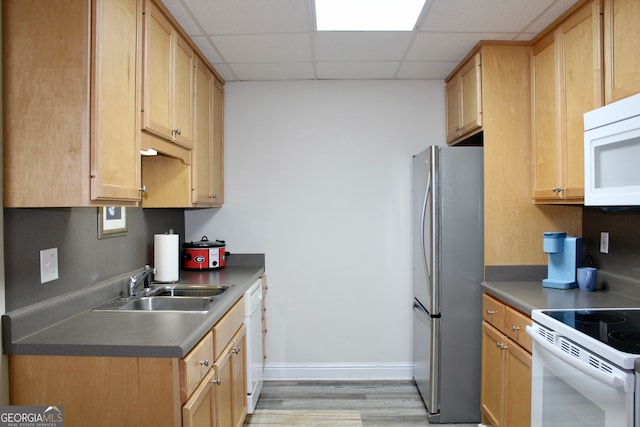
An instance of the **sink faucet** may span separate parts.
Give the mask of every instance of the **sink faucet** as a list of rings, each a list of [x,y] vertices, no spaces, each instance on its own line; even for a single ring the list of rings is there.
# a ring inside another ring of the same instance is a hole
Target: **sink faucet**
[[[145,265],[144,270],[133,275],[129,278],[128,285],[128,297],[135,296],[136,294],[136,289],[140,286],[143,282],[144,284],[145,293],[148,293],[150,281],[149,280],[149,274],[156,274],[156,269],[149,266],[150,265]]]

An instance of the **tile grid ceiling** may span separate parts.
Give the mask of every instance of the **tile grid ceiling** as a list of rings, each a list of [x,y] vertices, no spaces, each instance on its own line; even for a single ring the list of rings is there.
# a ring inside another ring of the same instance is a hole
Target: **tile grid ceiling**
[[[509,40],[528,41],[576,2],[576,0],[427,0],[414,31],[404,32],[316,32],[314,23],[313,0],[161,0],[223,78],[228,81],[308,80],[325,79],[426,79],[443,80],[479,40]]]

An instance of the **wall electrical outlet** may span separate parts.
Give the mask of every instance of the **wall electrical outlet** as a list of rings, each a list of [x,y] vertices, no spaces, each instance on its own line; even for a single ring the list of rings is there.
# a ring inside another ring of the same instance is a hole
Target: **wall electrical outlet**
[[[45,249],[40,251],[40,264],[41,284],[55,280],[59,279],[58,270],[58,248],[51,248],[49,249]]]
[[[600,235],[600,252],[605,254],[609,252],[609,233],[607,232],[601,232]]]

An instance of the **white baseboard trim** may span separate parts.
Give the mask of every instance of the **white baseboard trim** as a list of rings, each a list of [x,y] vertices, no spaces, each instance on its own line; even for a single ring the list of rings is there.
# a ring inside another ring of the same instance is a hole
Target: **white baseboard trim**
[[[272,380],[365,380],[374,379],[383,380],[388,379],[399,380],[408,380],[412,378],[412,363],[362,363],[346,364],[324,363],[272,363],[265,365],[264,377],[265,381]]]

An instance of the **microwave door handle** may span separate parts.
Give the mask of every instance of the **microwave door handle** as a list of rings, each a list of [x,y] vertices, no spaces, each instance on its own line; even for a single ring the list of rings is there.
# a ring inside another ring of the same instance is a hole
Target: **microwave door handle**
[[[623,388],[626,393],[634,390],[633,378],[623,373],[621,374],[615,371],[607,374],[599,370],[588,364],[578,361],[574,358],[568,355],[553,345],[537,334],[534,328],[527,324],[526,329],[527,334],[539,345],[563,361],[593,378],[611,387],[618,388]]]

